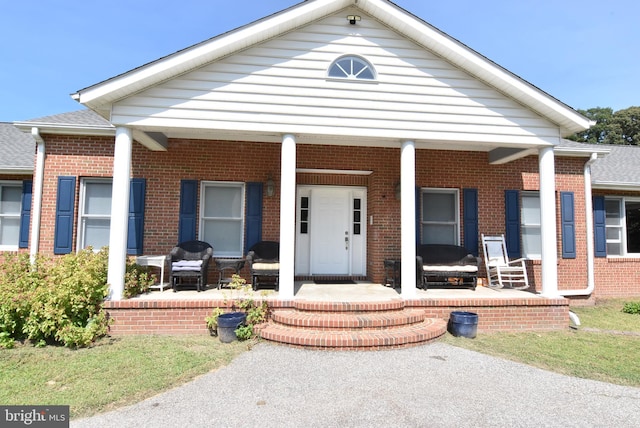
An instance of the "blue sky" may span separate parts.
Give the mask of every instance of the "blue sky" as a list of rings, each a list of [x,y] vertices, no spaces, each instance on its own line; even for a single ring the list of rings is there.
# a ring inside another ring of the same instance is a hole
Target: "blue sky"
[[[183,0],[176,2],[149,0],[114,0],[107,2],[80,0],[23,0],[3,2],[0,18],[0,121],[24,120],[81,109],[81,105],[69,98],[71,93],[298,3],[298,0]],[[637,21],[640,14],[640,3],[636,0],[539,0],[535,1],[475,0],[395,0],[396,4],[421,18],[565,103],[575,108],[610,107],[617,110],[640,105],[640,26]]]

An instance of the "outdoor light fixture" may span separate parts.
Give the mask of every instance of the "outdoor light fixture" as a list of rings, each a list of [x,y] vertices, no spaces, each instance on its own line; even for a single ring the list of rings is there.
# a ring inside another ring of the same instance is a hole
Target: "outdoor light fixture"
[[[402,199],[401,198],[401,184],[399,181],[394,187],[395,194],[395,198],[398,200]]]
[[[355,25],[357,22],[361,20],[361,17],[357,15],[349,15],[348,14],[347,19],[351,25]]]
[[[268,197],[272,197],[274,195],[275,191],[275,184],[271,176],[271,174],[270,173],[266,182],[266,193]]]

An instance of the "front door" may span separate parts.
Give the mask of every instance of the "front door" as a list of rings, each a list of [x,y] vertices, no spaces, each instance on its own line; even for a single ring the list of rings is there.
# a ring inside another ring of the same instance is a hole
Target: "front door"
[[[366,238],[365,199],[366,189],[360,188],[329,186],[306,186],[298,188],[298,208],[296,254],[296,275],[364,275]]]

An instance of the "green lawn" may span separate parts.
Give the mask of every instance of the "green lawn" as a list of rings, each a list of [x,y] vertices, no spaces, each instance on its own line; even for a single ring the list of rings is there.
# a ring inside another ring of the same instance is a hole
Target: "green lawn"
[[[193,379],[198,376],[225,365],[250,346],[252,342],[235,342],[223,345],[217,338],[201,335],[197,336],[145,336],[106,338],[90,348],[76,350],[60,347],[36,348],[32,346],[19,346],[14,349],[0,349],[0,403],[7,405],[47,404],[52,405],[70,405],[72,417],[86,416],[136,402]]]
[[[640,351],[640,316],[622,313],[622,306],[626,300],[617,299],[598,302],[594,307],[573,308],[580,318],[581,326],[577,329],[568,329],[564,331],[539,333],[502,333],[480,334],[474,340],[447,335],[444,340],[448,343],[465,348],[573,376],[632,386],[640,386],[640,366],[637,362]]]

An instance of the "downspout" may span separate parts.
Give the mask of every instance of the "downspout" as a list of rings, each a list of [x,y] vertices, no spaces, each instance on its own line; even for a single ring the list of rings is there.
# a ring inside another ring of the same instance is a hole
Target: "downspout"
[[[593,292],[595,287],[594,270],[593,216],[592,201],[591,176],[591,165],[596,161],[598,157],[597,153],[592,153],[590,159],[585,163],[584,170],[585,202],[586,233],[587,261],[587,286],[585,289],[571,290],[559,290],[559,294],[563,296],[585,296],[589,295]]]
[[[30,257],[31,263],[34,263],[39,250],[40,226],[41,220],[44,171],[46,153],[44,140],[41,136],[38,127],[32,127],[31,134],[37,143],[36,160],[32,205],[32,226],[30,242]]]

